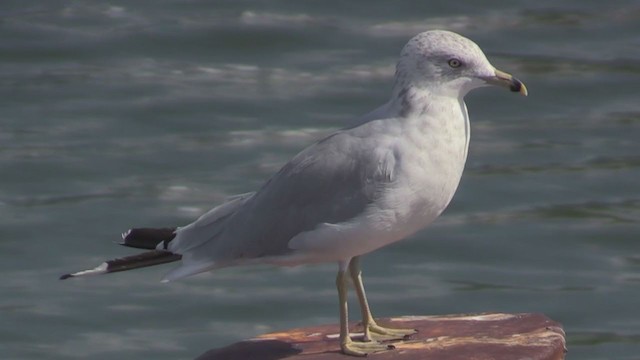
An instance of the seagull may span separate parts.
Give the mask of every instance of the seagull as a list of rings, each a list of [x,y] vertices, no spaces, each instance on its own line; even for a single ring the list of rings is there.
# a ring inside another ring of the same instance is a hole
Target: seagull
[[[344,354],[359,356],[390,349],[383,341],[404,338],[416,332],[412,329],[391,329],[378,325],[371,312],[365,292],[360,265],[360,256],[410,236],[433,222],[448,206],[458,186],[466,162],[470,136],[469,118],[464,98],[472,89],[495,85],[526,96],[528,90],[520,80],[492,66],[478,45],[459,34],[442,30],[431,30],[416,35],[402,48],[397,65],[390,101],[357,119],[348,126],[329,135],[303,150],[290,160],[257,191],[231,197],[186,226],[162,228],[133,228],[122,235],[122,245],[149,250],[140,254],[107,261],[92,269],[63,275],[60,279],[122,271],[181,260],[181,265],[168,273],[163,281],[172,281],[199,273],[236,265],[265,264],[284,266],[329,262],[338,263],[336,282],[339,301],[341,350]],[[351,339],[348,326],[347,293],[350,278],[358,298],[364,330],[362,341]]]

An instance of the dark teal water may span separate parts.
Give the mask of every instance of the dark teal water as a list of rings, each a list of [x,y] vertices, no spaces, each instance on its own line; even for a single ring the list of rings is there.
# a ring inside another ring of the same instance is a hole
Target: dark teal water
[[[426,29],[443,28],[459,32],[477,41],[497,67],[513,73],[526,83],[531,93],[527,99],[496,89],[484,89],[467,96],[472,122],[472,141],[467,171],[449,211],[428,230],[364,258],[365,279],[375,315],[380,316],[482,312],[542,312],[563,323],[568,335],[569,359],[640,359],[640,147],[640,3],[632,1],[459,1],[437,4],[426,1],[360,2],[324,1],[181,1],[3,1],[0,5],[0,352],[2,359],[192,359],[207,350],[268,331],[337,321],[334,264],[286,269],[268,267],[228,269],[165,285],[158,282],[171,265],[126,273],[61,282],[56,279],[62,273],[94,266],[106,259],[133,253],[112,243],[129,226],[184,225],[230,194],[254,190],[290,157],[315,140],[388,99],[396,55],[409,38]]]

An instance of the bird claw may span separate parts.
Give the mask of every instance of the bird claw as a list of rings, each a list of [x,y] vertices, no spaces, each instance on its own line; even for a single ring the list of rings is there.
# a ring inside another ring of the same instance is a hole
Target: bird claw
[[[385,341],[392,340],[402,340],[411,335],[417,333],[417,330],[413,329],[396,329],[383,327],[378,325],[374,322],[374,323],[368,325],[367,329],[365,332],[365,340]]]
[[[370,353],[374,353],[379,352],[395,349],[395,346],[391,344],[383,344],[376,341],[355,342],[348,338],[348,340],[341,344],[341,349],[344,354],[354,356],[362,357],[366,356]]]

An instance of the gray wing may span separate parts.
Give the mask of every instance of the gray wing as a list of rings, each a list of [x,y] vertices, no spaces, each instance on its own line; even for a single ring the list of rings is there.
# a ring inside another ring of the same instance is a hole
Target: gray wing
[[[209,240],[219,235],[224,228],[225,221],[236,212],[255,195],[255,192],[250,192],[233,196],[228,198],[221,204],[208,211],[192,223],[184,227],[178,228],[176,232],[177,237],[172,240],[169,244],[169,250],[179,254],[184,254],[192,249],[205,243]],[[162,244],[158,244],[159,249]]]
[[[393,179],[395,160],[392,151],[386,151],[369,137],[354,136],[351,131],[340,131],[304,150],[289,162],[225,221],[218,234],[199,246],[194,257],[205,256],[208,260],[223,261],[287,254],[290,250],[287,243],[297,234],[310,230],[323,223],[338,223],[347,221],[362,213],[366,207],[376,200]]]

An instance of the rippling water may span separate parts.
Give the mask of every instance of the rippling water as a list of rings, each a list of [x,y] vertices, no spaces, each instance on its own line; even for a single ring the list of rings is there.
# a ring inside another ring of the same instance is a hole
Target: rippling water
[[[300,149],[388,99],[396,56],[408,38],[429,28],[447,28],[469,36],[481,45],[496,66],[519,76],[531,90],[527,99],[489,88],[469,95],[467,101],[472,120],[472,141],[467,170],[450,210],[430,229],[365,258],[365,277],[374,312],[378,316],[496,311],[513,312],[542,312],[565,324],[571,359],[637,359],[640,352],[640,190],[640,102],[640,5],[633,1],[493,2],[491,6],[468,0],[435,5],[425,1],[350,3],[331,0],[319,2],[91,1],[3,1],[0,5],[0,231],[0,352],[5,359],[146,359],[192,359],[207,350],[267,331],[338,321],[333,264],[287,269],[266,267],[229,269],[166,285],[157,282],[170,266],[59,283],[56,276],[133,252],[112,244],[127,227],[185,224],[227,196],[253,190]]]

